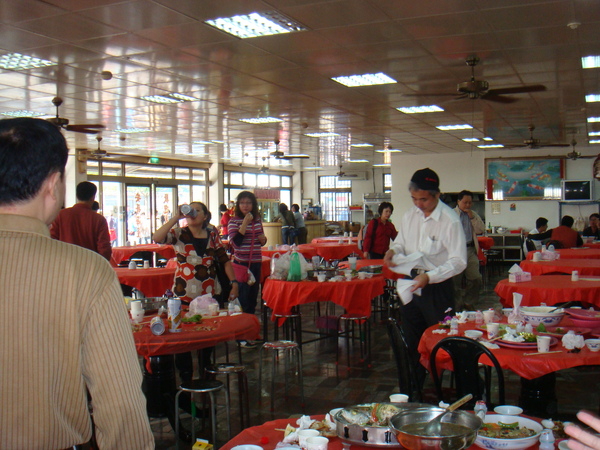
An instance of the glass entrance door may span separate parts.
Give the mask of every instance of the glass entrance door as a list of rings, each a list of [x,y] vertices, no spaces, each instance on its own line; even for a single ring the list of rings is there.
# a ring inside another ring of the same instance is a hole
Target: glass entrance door
[[[152,229],[151,222],[152,212],[151,185],[126,185],[126,196],[127,214],[126,221],[128,245],[132,245],[147,244],[151,243]]]
[[[157,186],[155,188],[155,199],[156,211],[155,230],[159,228],[175,214],[176,214],[178,205],[177,200],[177,187]]]

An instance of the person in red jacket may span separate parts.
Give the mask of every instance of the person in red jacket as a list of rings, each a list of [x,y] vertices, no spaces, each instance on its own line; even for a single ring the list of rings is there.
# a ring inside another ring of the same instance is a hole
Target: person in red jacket
[[[379,205],[378,212],[380,217],[371,220],[366,228],[366,231],[363,235],[363,243],[362,247],[364,254],[364,258],[369,259],[383,259],[384,255],[389,249],[390,241],[395,239],[398,233],[395,227],[389,219],[393,211],[393,205],[389,202],[383,202]]]
[[[553,229],[548,230],[543,233],[533,234],[529,234],[528,237],[533,240],[542,240],[551,239],[547,243],[548,245],[552,244],[556,248],[570,248],[583,246],[583,240],[577,231],[572,228],[574,221],[573,217],[566,215],[561,218],[560,226]]]

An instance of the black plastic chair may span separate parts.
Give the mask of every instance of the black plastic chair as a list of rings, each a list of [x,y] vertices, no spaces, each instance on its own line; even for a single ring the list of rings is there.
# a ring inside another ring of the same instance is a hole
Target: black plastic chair
[[[533,251],[537,250],[535,243],[531,239],[527,238],[525,240],[525,244],[527,251]]]
[[[395,358],[398,372],[398,380],[400,392],[408,395],[410,402],[416,401],[423,402],[422,391],[417,378],[416,369],[412,361],[408,347],[401,328],[395,319],[389,317],[387,325],[388,333]]]
[[[439,400],[444,402],[442,387],[442,381],[437,371],[436,357],[439,350],[443,349],[449,354],[453,363],[454,371],[453,371],[456,389],[455,395],[457,399],[469,393],[473,395],[473,400],[465,405],[467,409],[472,408],[476,400],[485,400],[488,404],[488,409],[491,405],[491,367],[484,365],[485,381],[481,379],[479,372],[479,360],[482,355],[486,355],[493,363],[496,373],[498,384],[498,404],[505,404],[505,391],[503,371],[498,361],[491,351],[480,343],[470,338],[454,336],[450,336],[437,343],[431,352],[430,361],[430,367]]]

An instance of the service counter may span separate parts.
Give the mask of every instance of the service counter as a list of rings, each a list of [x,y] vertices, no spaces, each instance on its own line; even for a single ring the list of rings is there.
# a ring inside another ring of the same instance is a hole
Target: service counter
[[[281,234],[281,223],[277,222],[273,223],[263,223],[263,228],[268,241],[267,240],[267,245],[272,245],[283,244]],[[325,221],[317,220],[305,220],[305,225],[307,229],[307,243],[311,242],[313,238],[325,236]]]

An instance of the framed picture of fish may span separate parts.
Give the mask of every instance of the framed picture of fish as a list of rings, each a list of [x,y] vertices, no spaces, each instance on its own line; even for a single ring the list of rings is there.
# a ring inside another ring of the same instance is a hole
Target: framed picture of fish
[[[564,160],[560,158],[545,158],[491,158],[485,159],[487,185],[486,186],[486,199],[495,201],[510,200],[561,200],[561,181],[564,176]]]

